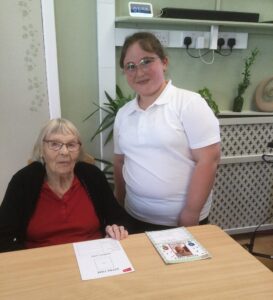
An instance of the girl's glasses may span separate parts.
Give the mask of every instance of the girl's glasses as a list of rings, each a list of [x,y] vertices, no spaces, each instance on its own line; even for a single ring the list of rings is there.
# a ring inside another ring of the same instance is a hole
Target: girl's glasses
[[[136,64],[132,62],[127,63],[124,67],[124,72],[129,75],[131,75],[135,74],[138,68],[143,71],[148,70],[153,62],[160,57],[145,57],[141,59],[138,64]]]

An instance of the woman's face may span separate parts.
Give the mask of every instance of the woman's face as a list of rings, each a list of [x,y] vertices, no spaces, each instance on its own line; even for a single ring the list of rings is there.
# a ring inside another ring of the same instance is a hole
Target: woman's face
[[[66,134],[57,133],[53,134],[50,134],[44,138],[43,149],[42,153],[46,168],[48,176],[63,176],[70,175],[74,172],[74,168],[80,153],[80,144],[76,136],[72,134]],[[60,145],[64,143],[66,145]]]
[[[127,81],[131,88],[139,95],[141,99],[145,100],[145,98],[150,99],[156,99],[162,91],[164,89],[165,83],[164,71],[166,70],[168,62],[167,57],[162,61],[155,53],[147,52],[141,48],[138,42],[136,42],[129,47],[125,56],[124,61],[124,71],[126,75]],[[130,70],[130,65],[135,66],[134,70]],[[145,59],[150,61],[146,65],[145,63]],[[144,64],[138,64],[142,61]]]

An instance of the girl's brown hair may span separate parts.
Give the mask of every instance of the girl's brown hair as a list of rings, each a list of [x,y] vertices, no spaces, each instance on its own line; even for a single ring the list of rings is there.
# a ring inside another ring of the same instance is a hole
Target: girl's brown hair
[[[128,48],[135,43],[138,42],[140,46],[143,50],[151,53],[155,53],[162,61],[166,58],[166,54],[163,47],[160,42],[156,37],[155,35],[149,32],[138,32],[126,38],[121,51],[120,59],[119,63],[121,68],[123,69],[124,67],[124,61]]]

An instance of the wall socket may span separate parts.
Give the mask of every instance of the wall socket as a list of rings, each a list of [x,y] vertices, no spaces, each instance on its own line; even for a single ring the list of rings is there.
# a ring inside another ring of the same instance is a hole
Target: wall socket
[[[169,31],[167,30],[153,30],[149,32],[153,33],[164,47],[168,47],[169,45]]]
[[[234,38],[236,42],[233,48],[234,49],[247,49],[248,37],[248,33],[244,33],[220,32],[218,34],[218,39],[221,38],[223,38],[225,42],[221,49],[229,49],[228,43],[228,39],[233,38]]]
[[[189,48],[200,49],[209,49],[211,40],[211,33],[207,31],[189,31],[167,30],[144,29],[126,28],[115,28],[115,36],[116,46],[122,46],[126,37],[136,32],[141,31],[148,31],[154,33],[160,41],[164,47],[173,48],[186,48],[184,41],[185,37],[191,37],[192,42]],[[226,32],[218,32],[217,39],[224,38],[225,42],[221,49],[229,49],[227,42],[228,38],[233,38],[237,41],[233,49],[247,49],[248,33]]]
[[[186,37],[190,37],[192,41],[192,42],[189,46],[189,48],[200,49],[205,48],[209,48],[210,36],[210,32],[194,31],[185,31],[181,32],[181,46],[182,48],[186,48],[186,46],[184,44],[184,40]]]
[[[181,46],[182,48],[186,48],[185,44],[184,46],[184,41],[185,37],[191,37],[192,41],[191,45],[189,45],[189,48],[198,49],[206,48],[206,49],[210,48],[211,35],[210,32],[192,31],[184,31],[182,32],[181,33]],[[229,49],[228,43],[228,39],[233,38],[235,39],[236,43],[233,48],[234,49],[247,49],[248,33],[225,32],[219,32],[217,38],[223,38],[225,42],[225,43],[222,47],[222,49]]]
[[[131,29],[123,28],[116,28],[115,33],[116,46],[122,46],[126,37],[140,31],[148,31],[154,34],[158,39],[164,47],[169,47],[171,42],[170,40],[170,36],[172,32],[173,31],[163,30],[153,30],[137,29],[129,28]]]

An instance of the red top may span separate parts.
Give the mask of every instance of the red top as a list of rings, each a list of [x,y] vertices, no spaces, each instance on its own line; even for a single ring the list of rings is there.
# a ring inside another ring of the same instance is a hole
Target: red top
[[[30,248],[54,245],[81,241],[102,238],[102,234],[100,230],[100,223],[95,211],[94,207],[87,194],[77,177],[74,177],[72,185],[68,191],[60,198],[54,193],[46,182],[42,186],[40,197],[39,197],[35,211],[28,225],[26,241],[26,247]]]

